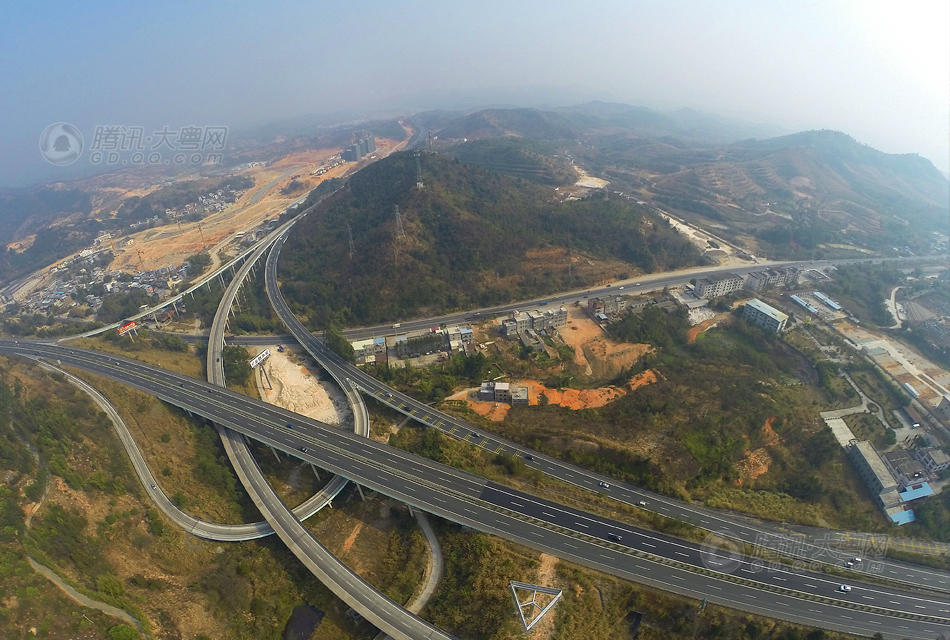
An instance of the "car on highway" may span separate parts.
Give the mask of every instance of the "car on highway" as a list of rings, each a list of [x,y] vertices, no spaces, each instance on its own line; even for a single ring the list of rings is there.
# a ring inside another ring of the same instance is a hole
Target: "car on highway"
[[[622,537],[620,535],[613,533],[608,533],[607,536],[610,541],[616,542],[620,542],[622,541]]]
[[[646,507],[647,503],[643,500],[639,500],[637,504],[641,507]]]
[[[609,488],[610,486],[610,484],[604,481],[600,481],[599,484],[600,487],[605,488]]]
[[[846,584],[840,584],[838,588],[839,593],[840,592],[847,593],[852,591],[852,587]]]
[[[304,453],[308,453],[308,448],[304,446],[300,446],[302,447],[299,447],[299,450]]]
[[[157,489],[157,485],[153,483],[150,486],[150,488],[154,490]]]
[[[294,428],[292,424],[291,423],[287,423],[286,426],[287,429],[291,429],[292,430]]]
[[[619,289],[622,290],[625,288],[624,286],[620,286]]]
[[[523,454],[523,456],[524,459],[530,461],[534,460],[533,455],[528,453]]]

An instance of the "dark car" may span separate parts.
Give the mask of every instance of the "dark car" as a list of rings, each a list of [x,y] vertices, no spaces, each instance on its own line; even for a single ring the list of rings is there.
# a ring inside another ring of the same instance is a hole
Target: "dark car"
[[[299,447],[299,450],[304,453],[308,453],[308,448],[304,446],[300,446],[302,447]]]
[[[525,460],[531,461],[534,460],[533,455],[529,454],[524,454],[523,456]]]
[[[607,538],[611,541],[616,542],[620,542],[622,541],[622,537],[620,535],[613,533],[608,533]]]
[[[294,428],[292,424],[291,423],[287,423],[286,426],[287,429],[292,429]]]

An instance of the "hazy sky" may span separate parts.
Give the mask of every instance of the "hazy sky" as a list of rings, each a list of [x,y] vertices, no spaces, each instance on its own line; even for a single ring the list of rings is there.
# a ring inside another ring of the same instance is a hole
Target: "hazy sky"
[[[210,3],[122,2],[7,3],[0,27],[0,140],[0,186],[55,177],[39,158],[37,137],[49,122],[72,122],[89,138],[96,125],[119,124],[134,126],[238,125],[313,113],[466,106],[497,102],[554,104],[606,99],[659,108],[687,107],[778,125],[788,130],[833,127],[886,152],[919,152],[946,173],[950,166],[950,4],[947,0],[843,1],[595,1],[573,2],[504,0],[261,3],[238,8]]]

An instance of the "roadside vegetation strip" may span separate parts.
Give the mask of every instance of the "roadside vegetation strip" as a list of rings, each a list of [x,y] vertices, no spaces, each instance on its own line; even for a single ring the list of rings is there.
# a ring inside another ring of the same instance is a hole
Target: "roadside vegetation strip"
[[[932,616],[866,605],[860,603],[836,599],[818,594],[813,594],[716,571],[636,549],[601,539],[595,536],[576,531],[489,503],[483,503],[485,507],[503,514],[566,536],[571,537],[624,554],[702,575],[775,593],[830,605],[911,620],[950,625],[950,617]]]
[[[68,583],[52,569],[38,562],[27,554],[26,559],[33,570],[51,582],[72,600],[85,607],[95,609],[136,627],[147,638],[151,637],[139,620],[123,609],[107,603],[96,600],[84,594]]]

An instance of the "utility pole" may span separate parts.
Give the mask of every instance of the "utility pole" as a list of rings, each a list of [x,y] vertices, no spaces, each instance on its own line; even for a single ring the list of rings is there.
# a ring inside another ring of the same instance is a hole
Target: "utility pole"
[[[197,225],[198,230],[201,241],[201,251],[204,251],[205,245],[205,239],[204,239],[202,227],[200,221]]]

